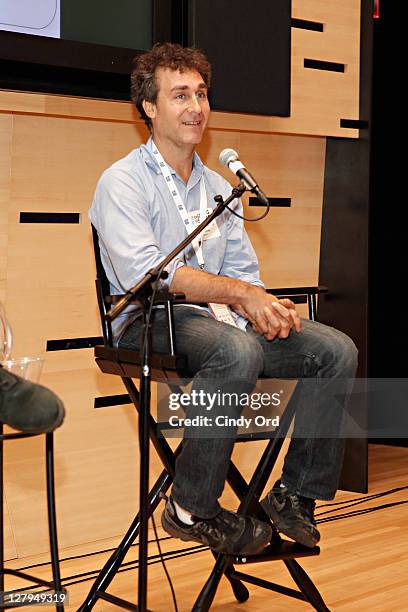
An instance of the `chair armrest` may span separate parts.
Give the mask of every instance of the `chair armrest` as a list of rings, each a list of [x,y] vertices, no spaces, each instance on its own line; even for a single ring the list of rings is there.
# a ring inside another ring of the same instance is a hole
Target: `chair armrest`
[[[325,286],[307,286],[284,288],[270,288],[266,289],[267,293],[270,293],[278,296],[283,295],[289,296],[292,295],[315,295],[328,292],[328,288]]]
[[[319,286],[308,286],[284,288],[270,288],[266,289],[267,293],[273,294],[282,299],[286,297],[291,299],[295,303],[308,303],[309,318],[312,320],[316,320],[316,295],[327,293],[328,289],[327,287],[318,285]]]
[[[185,294],[181,293],[173,293],[166,291],[158,291],[156,294],[154,304],[164,304],[167,302],[185,302]],[[119,294],[117,295],[112,295],[104,297],[107,304],[115,304],[121,300],[124,296],[124,294]]]

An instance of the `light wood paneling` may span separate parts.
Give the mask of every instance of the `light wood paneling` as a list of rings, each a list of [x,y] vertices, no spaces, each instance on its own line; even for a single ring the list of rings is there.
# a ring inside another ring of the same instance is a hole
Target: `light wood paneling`
[[[11,152],[11,143],[13,119],[10,115],[0,115],[0,140],[1,144],[0,149],[0,301],[4,302],[7,270],[7,262],[8,226],[8,213],[10,197]]]
[[[258,134],[221,132],[210,130],[200,149],[209,166],[215,169],[233,184],[236,180],[230,171],[219,164],[218,159],[219,151],[228,146],[238,150],[242,159],[254,173],[262,188],[269,196],[292,198],[291,208],[271,208],[268,216],[258,223],[246,223],[246,227],[259,259],[262,278],[268,287],[286,286],[297,286],[317,283],[318,272],[325,152],[325,139],[272,134]],[[250,218],[255,218],[261,215],[262,208],[246,206],[245,215]],[[246,193],[243,201],[249,200]]]
[[[5,298],[7,275],[7,265],[8,229],[10,193],[11,155],[10,156],[13,121],[12,116],[0,115],[0,223],[0,302],[4,303]],[[13,558],[17,556],[17,551],[9,513],[7,497],[4,495],[4,525],[5,559]],[[11,442],[4,442],[5,447]]]
[[[99,325],[93,287],[94,267],[90,230],[87,213],[99,175],[107,166],[139,144],[145,136],[130,125],[33,116],[17,116],[13,133],[8,278],[7,305],[15,335],[17,353],[43,353],[47,339],[70,338],[99,335]],[[77,225],[53,224],[19,224],[19,211],[81,212],[81,223]],[[28,322],[26,313],[29,307],[31,315]]]

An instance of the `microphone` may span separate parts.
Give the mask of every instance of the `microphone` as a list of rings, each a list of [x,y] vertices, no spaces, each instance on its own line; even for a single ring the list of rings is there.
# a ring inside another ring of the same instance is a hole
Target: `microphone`
[[[255,194],[259,201],[268,206],[269,204],[268,199],[264,193],[259,187],[255,179],[245,167],[239,159],[238,153],[234,149],[227,148],[222,151],[219,156],[219,160],[221,164],[229,168],[244,184],[248,190]]]

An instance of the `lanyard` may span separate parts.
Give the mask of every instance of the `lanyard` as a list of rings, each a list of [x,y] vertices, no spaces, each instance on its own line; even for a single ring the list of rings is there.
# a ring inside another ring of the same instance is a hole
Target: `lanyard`
[[[194,228],[206,218],[207,208],[207,197],[204,179],[203,174],[200,181],[200,200],[199,221],[197,222],[193,217],[188,214],[183,201],[175,184],[168,167],[162,156],[152,140],[152,150],[180,216],[189,235],[194,229]],[[209,303],[210,309],[216,319],[236,327],[237,325],[228,306],[224,304]],[[203,233],[200,233],[192,243],[200,268],[203,269],[205,264],[202,247],[203,237]]]
[[[207,208],[207,196],[203,174],[200,181],[200,200],[199,223],[196,222],[193,217],[189,215],[168,167],[162,156],[152,140],[152,152],[156,159],[170,193],[188,234],[192,232],[198,224],[202,222],[206,218]],[[197,257],[198,263],[203,269],[205,264],[202,247],[202,233],[193,240],[192,245]]]

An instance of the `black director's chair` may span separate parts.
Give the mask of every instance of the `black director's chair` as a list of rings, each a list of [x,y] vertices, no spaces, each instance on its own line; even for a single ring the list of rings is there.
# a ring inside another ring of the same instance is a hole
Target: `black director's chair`
[[[270,545],[257,555],[242,557],[215,553],[216,563],[193,607],[193,611],[205,611],[210,608],[220,581],[223,575],[228,579],[237,600],[242,603],[248,599],[249,593],[243,582],[256,585],[310,603],[312,607],[321,612],[328,610],[315,585],[295,559],[319,555],[320,550],[317,546],[311,549],[281,538],[277,531],[273,528],[273,537]],[[148,495],[148,513],[150,517],[158,506],[164,493],[170,488],[174,476],[175,460],[181,449],[182,441],[174,453],[166,440],[158,435],[162,424],[156,423],[150,414],[145,415],[138,391],[132,379],[140,376],[141,354],[137,351],[122,349],[113,347],[110,327],[105,318],[106,313],[120,296],[110,296],[109,284],[101,261],[97,231],[92,227],[97,271],[96,287],[105,345],[95,347],[96,362],[103,372],[120,376],[141,419],[147,417],[150,438],[165,468]],[[227,481],[240,501],[238,512],[253,514],[266,521],[270,521],[258,503],[294,417],[295,407],[290,400],[281,418],[279,427],[273,432],[267,434],[262,438],[269,440],[248,484],[231,460]],[[90,611],[100,598],[127,610],[140,610],[143,608],[106,592],[107,588],[120,568],[127,553],[139,534],[140,526],[140,513],[138,513],[119,545],[101,570],[88,595],[78,612]],[[172,379],[180,378],[180,372],[185,371],[186,357],[176,354],[176,340],[174,333],[172,306],[178,297],[170,294],[157,295],[157,302],[165,305],[168,317],[169,354],[152,354],[152,380],[168,379],[170,387]],[[299,590],[264,580],[238,570],[238,566],[261,562],[283,561]],[[316,295],[328,291],[323,287],[300,287],[269,290],[273,294],[283,297],[290,297],[295,303],[308,303],[310,319],[314,319],[316,310]],[[237,442],[247,442],[251,440],[251,434],[237,437]]]

